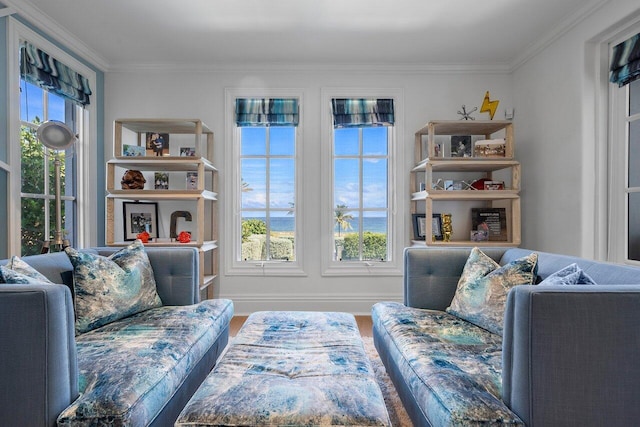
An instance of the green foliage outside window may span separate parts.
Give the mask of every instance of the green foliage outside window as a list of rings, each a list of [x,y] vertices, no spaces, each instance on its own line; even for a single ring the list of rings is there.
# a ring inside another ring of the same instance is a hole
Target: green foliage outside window
[[[379,260],[386,259],[387,253],[386,234],[382,233],[364,232],[363,237],[362,260]],[[359,237],[357,233],[349,233],[344,236],[343,259],[347,260],[352,259],[359,259]]]
[[[44,195],[45,191],[44,182],[45,148],[37,139],[36,130],[24,125],[21,129],[20,141],[22,150],[21,159],[21,193]],[[48,240],[50,236],[45,236],[45,198],[21,197],[21,251],[23,256],[40,253],[43,241]],[[54,185],[55,181],[54,170],[54,156],[48,156],[50,177],[49,193],[53,199],[55,194]],[[49,224],[53,227],[55,223],[55,209],[53,200],[51,199]],[[61,166],[61,193],[64,194],[65,163],[63,159]],[[34,123],[39,124],[41,119],[35,118]],[[62,216],[64,223],[64,202]]]

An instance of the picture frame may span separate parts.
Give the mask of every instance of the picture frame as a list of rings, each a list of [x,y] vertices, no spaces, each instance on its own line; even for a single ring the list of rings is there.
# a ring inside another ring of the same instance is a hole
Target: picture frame
[[[169,188],[169,176],[167,173],[163,172],[155,172],[154,175],[154,189],[159,190],[168,190]]]
[[[441,214],[437,213],[432,213],[432,240],[435,241],[442,241],[443,239],[442,226],[442,221]]]
[[[414,240],[426,240],[426,214],[413,214],[413,222]],[[432,241],[443,241],[441,215],[438,213],[432,213]]]
[[[169,133],[147,132],[146,135],[146,152],[147,156],[169,156]]]
[[[455,157],[459,158],[463,157],[465,158],[472,157],[472,143],[470,135],[451,135],[451,157]]]
[[[426,214],[413,214],[413,228],[414,240],[425,240],[426,230],[426,226],[425,222]]]
[[[196,151],[195,147],[180,147],[179,153],[180,157],[195,157]]]
[[[122,155],[125,157],[141,157],[146,156],[146,150],[144,146],[134,145],[124,144],[123,147],[123,151]]]
[[[504,208],[471,208],[472,231],[483,231],[475,236],[479,239],[481,235],[484,240],[493,241],[508,241],[506,209]]]
[[[129,241],[135,240],[137,235],[147,230],[150,238],[158,238],[158,204],[155,202],[123,202],[123,218],[124,240]]]

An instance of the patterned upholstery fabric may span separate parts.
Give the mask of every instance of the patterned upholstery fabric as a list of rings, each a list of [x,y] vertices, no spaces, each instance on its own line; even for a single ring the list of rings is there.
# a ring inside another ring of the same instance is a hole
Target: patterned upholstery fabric
[[[464,268],[451,304],[446,310],[447,312],[492,332],[502,335],[503,331],[503,320],[507,294],[512,287],[519,285],[531,285],[535,284],[537,268],[537,254],[533,253],[513,261],[501,267],[487,255],[477,248],[473,248]]]
[[[47,278],[17,256],[13,256],[5,266],[0,266],[0,283],[15,284],[51,283]]]
[[[594,285],[596,284],[591,277],[584,272],[575,262],[550,275],[538,285],[572,285],[579,284]]]
[[[388,426],[390,422],[381,392],[376,382],[372,368],[364,350],[354,317],[344,313],[290,312],[259,312],[251,315],[223,358],[194,395],[177,420],[176,426],[261,425],[335,425]]]
[[[152,421],[162,407],[173,395],[186,377],[200,360],[229,322],[233,312],[231,300],[216,299],[189,306],[165,306],[152,309],[107,325],[76,337],[80,377],[79,382],[80,397],[58,417],[58,426],[145,426]]]
[[[440,311],[411,308],[395,302],[382,302],[374,305],[371,315],[375,326],[384,332],[382,336],[390,355],[401,371],[401,376],[409,380],[408,387],[421,405],[432,426],[453,427],[522,425],[521,420],[501,401],[501,337],[447,313]]]
[[[157,293],[153,272],[143,244],[137,239],[134,243],[108,257],[86,252],[80,252],[72,248],[65,249],[74,268],[74,279],[76,322],[76,334],[83,333],[117,320],[155,307],[160,307],[162,303]]]

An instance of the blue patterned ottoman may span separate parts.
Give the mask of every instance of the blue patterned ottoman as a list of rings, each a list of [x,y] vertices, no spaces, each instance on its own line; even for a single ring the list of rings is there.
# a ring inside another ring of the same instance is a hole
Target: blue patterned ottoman
[[[266,425],[293,426],[328,426],[332,425],[391,426],[384,401],[369,360],[366,356],[354,316],[346,313],[294,312],[269,312],[255,312],[247,320],[212,373],[208,376],[178,417],[175,426],[262,426]]]

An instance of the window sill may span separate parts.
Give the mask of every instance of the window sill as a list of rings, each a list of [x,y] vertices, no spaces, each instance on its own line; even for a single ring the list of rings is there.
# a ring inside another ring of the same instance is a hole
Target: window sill
[[[333,263],[323,271],[322,276],[385,276],[394,277],[403,275],[402,269],[392,263],[370,262],[363,261],[361,262],[351,262]]]

